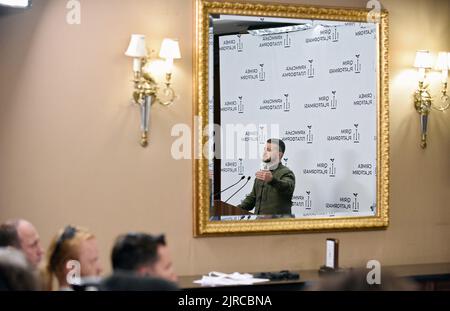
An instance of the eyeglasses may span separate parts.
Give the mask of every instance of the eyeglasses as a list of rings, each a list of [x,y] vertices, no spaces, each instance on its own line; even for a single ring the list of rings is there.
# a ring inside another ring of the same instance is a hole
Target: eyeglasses
[[[60,236],[57,241],[50,260],[51,267],[55,267],[57,255],[59,253],[63,243],[68,240],[72,239],[75,235],[77,231],[77,228],[69,225],[65,227],[63,232]]]

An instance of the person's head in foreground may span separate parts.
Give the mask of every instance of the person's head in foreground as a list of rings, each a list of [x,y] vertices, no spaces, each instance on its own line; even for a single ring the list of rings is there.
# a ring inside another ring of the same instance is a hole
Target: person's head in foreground
[[[55,276],[58,282],[59,289],[69,289],[71,285],[79,283],[84,279],[96,278],[100,276],[102,270],[99,259],[99,253],[96,239],[93,233],[84,228],[73,226],[65,226],[53,239],[48,249],[47,266],[47,271],[49,275],[48,285],[48,289],[52,288],[51,284],[53,279],[52,276]]]
[[[112,251],[112,265],[114,272],[131,272],[138,276],[145,277],[147,276],[165,279],[172,282],[177,282],[177,277],[174,270],[169,250],[166,244],[164,235],[154,236],[144,233],[128,233],[117,238]]]
[[[417,290],[416,284],[411,281],[401,277],[397,277],[390,272],[381,270],[378,280],[376,274],[367,269],[349,269],[351,270],[323,276],[318,283],[311,286],[307,290],[316,291],[404,291]]]
[[[10,220],[0,225],[0,247],[13,247],[22,251],[30,264],[33,268],[37,268],[43,256],[43,250],[40,243],[40,238],[36,229],[29,221],[22,219]]]
[[[0,291],[33,291],[39,289],[35,271],[22,252],[12,247],[0,247]]]
[[[137,275],[133,273],[127,272],[116,272],[108,277],[102,280],[100,284],[99,289],[103,291],[175,291],[179,290],[178,286],[173,282],[165,279],[154,277],[145,277]]]

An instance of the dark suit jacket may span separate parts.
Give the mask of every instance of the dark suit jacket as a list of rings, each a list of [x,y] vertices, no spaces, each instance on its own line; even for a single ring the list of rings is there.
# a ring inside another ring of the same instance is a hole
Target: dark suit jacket
[[[291,215],[292,198],[295,187],[295,174],[288,168],[280,163],[276,169],[271,171],[273,175],[272,181],[267,183],[255,178],[254,186],[252,190],[238,207],[239,207],[245,210],[251,210],[255,207],[255,214],[264,215]]]
[[[175,291],[179,290],[178,286],[174,283],[163,279],[150,277],[143,277],[137,276],[131,273],[123,272],[117,272],[112,275],[104,279],[101,283],[99,289],[105,291]]]

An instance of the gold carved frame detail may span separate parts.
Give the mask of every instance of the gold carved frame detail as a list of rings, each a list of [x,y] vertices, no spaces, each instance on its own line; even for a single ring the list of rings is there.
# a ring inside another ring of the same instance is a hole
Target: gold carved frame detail
[[[194,236],[221,236],[225,235],[292,233],[304,231],[353,230],[381,229],[387,227],[389,222],[389,137],[388,62],[388,13],[384,10],[378,13],[365,9],[322,7],[288,4],[231,2],[204,0],[195,0],[195,5],[194,83],[193,118],[198,117],[200,122],[194,122],[193,146],[206,146],[208,139],[202,135],[204,127],[208,124],[208,62],[209,18],[210,14],[222,14],[256,16],[279,17],[305,19],[318,19],[355,22],[367,22],[369,17],[377,21],[378,31],[378,70],[377,133],[377,216],[365,217],[320,218],[308,219],[277,219],[238,221],[209,221],[210,199],[208,160],[202,156],[201,148],[193,148],[193,218]]]

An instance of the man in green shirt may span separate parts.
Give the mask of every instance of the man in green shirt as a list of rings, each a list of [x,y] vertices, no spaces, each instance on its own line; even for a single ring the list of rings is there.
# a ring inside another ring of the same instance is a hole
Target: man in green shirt
[[[291,215],[292,198],[295,187],[295,174],[280,162],[285,152],[285,143],[280,139],[269,139],[266,144],[263,155],[263,164],[264,168],[256,173],[256,178],[251,192],[246,197],[238,207],[245,210],[249,211],[254,208],[254,214],[259,215]]]

